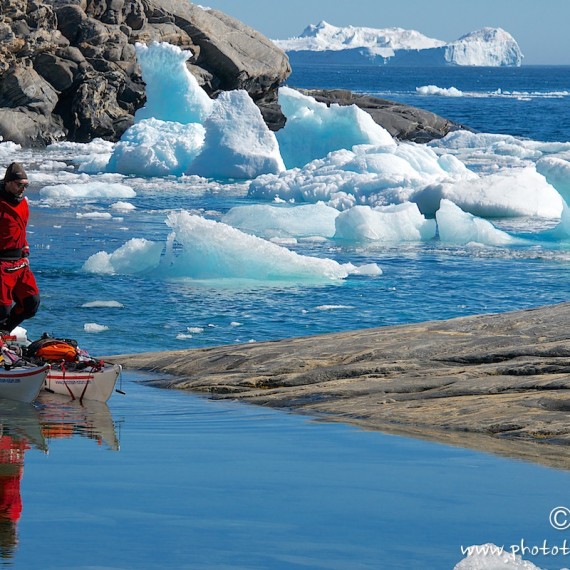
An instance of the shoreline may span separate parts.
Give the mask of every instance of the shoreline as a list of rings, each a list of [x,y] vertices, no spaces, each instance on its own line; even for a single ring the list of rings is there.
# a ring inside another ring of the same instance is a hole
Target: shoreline
[[[490,314],[273,341],[206,348],[110,356],[106,360],[122,364],[125,369],[139,369],[169,376],[146,382],[153,386],[193,391],[217,399],[229,399],[311,415],[318,421],[344,422],[361,428],[452,445],[529,461],[560,469],[570,469],[570,302],[500,314]]]

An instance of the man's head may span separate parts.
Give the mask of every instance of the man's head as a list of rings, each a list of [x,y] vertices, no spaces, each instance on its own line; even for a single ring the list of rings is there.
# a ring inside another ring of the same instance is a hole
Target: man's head
[[[7,168],[4,179],[4,187],[7,192],[14,197],[16,201],[22,200],[24,192],[27,187],[29,182],[25,171],[21,163],[13,162]]]

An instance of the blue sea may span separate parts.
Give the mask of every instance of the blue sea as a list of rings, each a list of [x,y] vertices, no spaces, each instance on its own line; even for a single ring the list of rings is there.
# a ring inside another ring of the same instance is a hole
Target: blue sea
[[[4,549],[0,564],[9,568],[187,569],[406,569],[411,568],[450,569],[464,558],[460,548],[483,543],[561,545],[564,533],[553,531],[547,516],[556,506],[568,504],[569,473],[461,449],[325,423],[279,411],[212,401],[190,394],[157,390],[137,383],[147,377],[130,372],[123,377],[125,397],[115,394],[103,410],[82,409],[74,403],[40,402],[30,419],[6,421],[4,427],[30,443],[21,483],[22,515],[10,528],[18,543]],[[80,198],[47,201],[40,193],[46,185],[118,181],[111,176],[77,172],[77,157],[84,152],[80,145],[55,145],[45,150],[21,150],[0,142],[2,161],[19,160],[25,164],[32,182],[29,190],[31,262],[43,296],[39,315],[24,325],[32,339],[46,332],[78,340],[81,347],[98,356],[245,343],[526,308],[567,301],[570,288],[570,242],[540,239],[509,247],[450,246],[437,241],[370,244],[338,242],[333,239],[299,239],[286,246],[296,253],[356,265],[377,264],[382,275],[354,274],[330,282],[176,278],[142,272],[118,274],[85,272],[84,263],[97,252],[115,252],[132,237],[161,242],[168,240],[167,214],[182,209],[217,220],[235,206],[264,203],[247,196],[247,182],[176,177],[124,179],[137,194],[128,200],[134,209],[114,208],[118,199],[94,192]],[[420,107],[466,125],[480,133],[512,135],[530,148],[536,143],[570,143],[570,67],[402,69],[366,67],[300,66],[292,73],[287,85],[304,88],[346,89]],[[537,234],[553,227],[557,220],[528,218],[492,219],[494,226],[514,233]],[[491,156],[457,155],[474,169],[508,169],[516,157],[504,153]],[[570,566],[569,556],[523,556],[545,570]],[[39,442],[28,430],[43,432]],[[416,88],[432,85],[425,96]],[[449,96],[452,86],[462,95]]]

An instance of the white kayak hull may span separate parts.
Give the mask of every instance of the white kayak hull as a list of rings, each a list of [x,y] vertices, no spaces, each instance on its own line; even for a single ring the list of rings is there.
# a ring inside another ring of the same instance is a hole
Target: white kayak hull
[[[45,381],[49,368],[48,363],[41,366],[19,366],[7,370],[1,366],[0,371],[0,398],[29,403],[33,402],[37,397]]]
[[[106,364],[99,370],[86,369],[84,370],[62,370],[58,368],[54,368],[50,369],[45,379],[44,389],[51,392],[69,396],[73,399],[81,400],[93,400],[101,402],[106,402],[112,394],[118,379],[121,373],[122,367],[117,364]]]

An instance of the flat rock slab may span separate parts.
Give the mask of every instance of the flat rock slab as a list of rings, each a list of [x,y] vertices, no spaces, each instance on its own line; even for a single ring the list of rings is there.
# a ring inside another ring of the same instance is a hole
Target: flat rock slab
[[[329,421],[340,421],[385,432],[428,439],[515,457],[565,469],[570,467],[570,302],[534,309],[399,326],[393,326],[269,342],[244,344],[201,349],[114,356],[108,359],[129,368],[158,372],[160,377],[148,383],[156,386],[206,393],[216,399],[229,399],[301,412]]]

